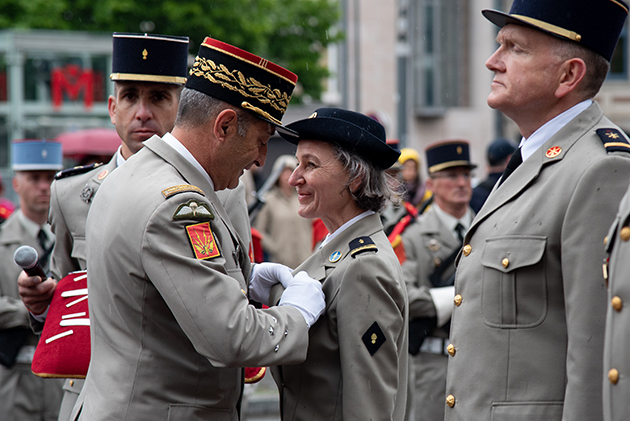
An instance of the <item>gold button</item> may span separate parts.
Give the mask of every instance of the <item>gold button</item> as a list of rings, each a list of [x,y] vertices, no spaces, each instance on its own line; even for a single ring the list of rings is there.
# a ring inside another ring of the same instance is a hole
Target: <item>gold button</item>
[[[447,348],[447,352],[448,352],[450,356],[454,356],[456,352],[454,345],[450,344],[449,344]]]
[[[72,387],[74,384],[74,380],[70,380],[69,383],[70,386]]]
[[[455,405],[455,399],[453,395],[448,395],[446,399],[446,403],[449,407],[453,408]]]
[[[508,258],[504,258],[502,261],[502,264],[504,268],[507,268],[509,264],[509,260]]]
[[[468,244],[466,244],[463,248],[463,252],[464,256],[468,256],[471,252],[472,251],[472,247]]]
[[[462,296],[459,294],[457,294],[454,298],[454,302],[456,306],[460,306],[462,302]]]
[[[616,296],[611,299],[611,303],[614,310],[618,311],[618,312],[622,310],[623,306],[623,302],[621,298],[617,296]]]
[[[614,368],[609,370],[608,375],[609,381],[613,384],[617,384],[617,383],[619,379],[619,373],[617,369]]]
[[[630,238],[630,227],[626,227],[628,226],[624,227],[623,227],[620,232],[620,236],[623,241],[628,241]]]
[[[607,246],[608,244],[608,237],[607,235],[604,239],[604,246]]]

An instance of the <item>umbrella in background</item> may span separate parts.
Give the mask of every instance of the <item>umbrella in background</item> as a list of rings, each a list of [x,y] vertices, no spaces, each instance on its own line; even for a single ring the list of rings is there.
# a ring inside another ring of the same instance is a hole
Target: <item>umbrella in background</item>
[[[121,144],[121,140],[115,129],[103,128],[93,128],[69,132],[65,132],[58,135],[56,140],[62,143],[62,151],[64,157],[73,159],[81,162],[86,160],[90,160],[90,157],[103,157],[107,159],[113,155]]]

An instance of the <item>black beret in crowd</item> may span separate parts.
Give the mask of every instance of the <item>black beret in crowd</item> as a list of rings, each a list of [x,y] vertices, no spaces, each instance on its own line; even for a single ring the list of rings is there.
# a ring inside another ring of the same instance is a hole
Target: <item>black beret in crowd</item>
[[[298,77],[290,71],[263,58],[218,40],[206,37],[200,48],[186,83],[186,87],[202,92],[208,95],[252,112],[258,117],[276,126],[279,133],[283,132],[288,135],[295,134],[283,128],[281,121],[289,103]]]
[[[113,35],[113,51],[111,81],[134,81],[176,84],[184,84],[187,77],[188,37],[184,37],[148,34],[134,33],[115,33]]]
[[[482,11],[483,15],[493,23],[500,27],[510,24],[517,24],[531,27],[560,38],[576,42],[596,52],[610,62],[613,53],[628,13],[628,7],[622,0],[514,0],[509,13],[487,9]]]
[[[464,140],[447,140],[434,143],[428,146],[425,151],[426,155],[428,171],[431,174],[450,168],[457,167],[466,167],[472,169],[478,167],[470,162],[470,152],[469,143]]]
[[[488,145],[487,152],[487,159],[490,166],[495,166],[501,163],[508,157],[512,155],[517,148],[517,144],[513,141],[508,139],[502,138],[497,138],[492,142]]]
[[[290,142],[296,144],[301,140],[315,140],[328,142],[336,144],[343,148],[355,153],[365,159],[377,168],[383,170],[392,166],[398,159],[400,152],[387,144],[384,127],[377,121],[363,114],[338,108],[319,108],[309,118],[296,121],[286,126],[298,133],[299,139],[281,135]]]

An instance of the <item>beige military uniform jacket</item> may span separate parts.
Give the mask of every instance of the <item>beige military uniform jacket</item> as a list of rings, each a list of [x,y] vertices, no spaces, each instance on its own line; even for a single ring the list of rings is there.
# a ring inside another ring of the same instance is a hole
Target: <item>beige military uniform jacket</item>
[[[26,341],[15,365],[9,369],[0,365],[0,420],[18,419],[27,421],[33,419],[41,419],[52,420],[57,418],[57,413],[62,395],[61,382],[55,379],[42,379],[33,375],[30,368],[33,351],[39,340],[39,336],[29,331]],[[29,312],[19,298],[17,280],[22,268],[15,264],[13,257],[16,249],[23,245],[29,245],[37,250],[40,257],[44,252],[37,240],[25,229],[20,221],[21,212],[18,208],[0,227],[0,330],[19,327],[29,330]],[[32,394],[37,392],[38,396]]]
[[[598,104],[594,103],[557,133],[514,171],[507,181],[493,191],[470,227],[459,259],[455,282],[456,302],[452,317],[451,341],[456,349],[448,364],[446,420],[506,421],[521,420],[547,420],[597,421],[602,419],[601,401],[602,397],[601,382],[606,294],[601,268],[605,256],[602,241],[613,220],[630,175],[630,154],[618,152],[607,152],[596,130],[602,128],[619,129],[604,117]]]
[[[114,172],[101,187],[88,217],[87,228],[92,354],[90,368],[75,412],[83,401],[81,420],[237,420],[242,386],[242,366],[263,366],[281,363],[297,363],[304,360],[308,343],[307,326],[301,313],[291,306],[259,311],[248,304],[246,293],[250,266],[246,245],[237,233],[212,188],[196,168],[158,137],[145,141],[145,147]]]
[[[609,283],[604,353],[603,408],[605,421],[626,421],[630,415],[630,360],[628,356],[630,331],[630,314],[627,306],[630,301],[630,274],[628,266],[630,262],[630,193],[627,192],[621,202],[617,217],[611,228],[607,237],[607,250],[610,254],[610,264],[608,269]]]
[[[319,420],[323,421],[346,420],[403,420],[407,394],[408,346],[408,303],[400,265],[385,235],[378,214],[373,214],[358,221],[315,253],[293,272],[305,271],[312,277],[321,281],[326,298],[326,311],[309,330],[310,344],[305,363],[271,368],[281,394],[282,420]],[[375,244],[360,254],[349,243],[360,237],[369,237]]]

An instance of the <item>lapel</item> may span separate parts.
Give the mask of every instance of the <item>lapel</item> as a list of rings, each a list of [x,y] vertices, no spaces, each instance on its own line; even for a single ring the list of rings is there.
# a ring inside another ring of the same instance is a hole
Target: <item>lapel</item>
[[[519,195],[537,178],[544,167],[557,161],[561,161],[572,146],[602,118],[603,112],[597,103],[593,101],[593,104],[561,129],[519,166],[509,178],[500,186],[495,185],[486,202],[473,221],[464,241],[466,243],[479,224],[506,203]],[[547,157],[546,152],[553,147],[560,147],[561,151],[556,157]]]
[[[184,180],[190,184],[198,187],[203,191],[210,202],[214,212],[219,215],[231,236],[240,253],[247,255],[250,246],[244,242],[237,233],[221,202],[211,186],[200,172],[187,160],[180,154],[168,145],[158,136],[154,135],[153,137],[145,141],[145,146],[172,166],[178,171]]]
[[[316,251],[305,261],[293,271],[294,274],[300,271],[305,271],[313,278],[318,280],[323,283],[326,279],[326,274],[327,270],[332,270],[342,264],[346,259],[351,258],[349,254],[349,243],[355,238],[362,236],[370,236],[382,230],[382,223],[378,214],[372,214],[362,219],[351,226],[320,249]],[[337,252],[341,252],[341,257],[336,261],[331,261],[331,256]]]

